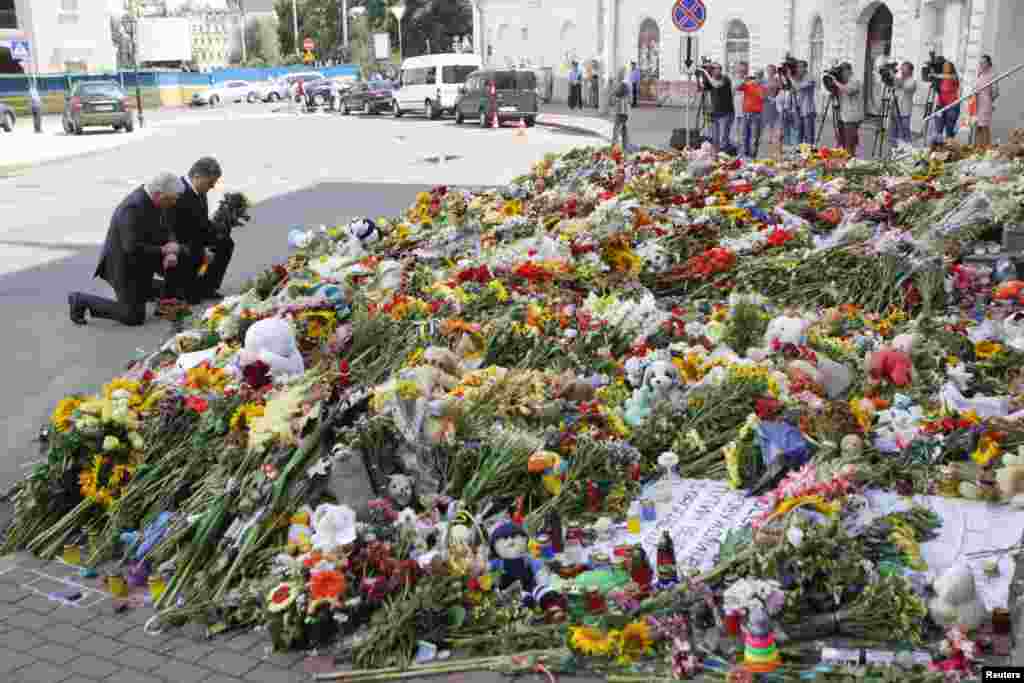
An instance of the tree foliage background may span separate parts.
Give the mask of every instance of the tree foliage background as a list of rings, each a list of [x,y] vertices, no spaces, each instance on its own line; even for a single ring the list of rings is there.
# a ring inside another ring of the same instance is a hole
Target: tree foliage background
[[[393,2],[385,4],[384,0],[349,0],[348,8],[364,7],[364,15],[352,17],[349,22],[350,55],[343,54],[342,0],[297,0],[299,45],[295,45],[292,14],[292,0],[276,0],[277,34],[281,56],[286,59],[297,54],[303,40],[308,37],[314,39],[318,61],[337,60],[369,66],[375,63],[372,48],[372,33],[388,31],[396,58],[399,41],[397,21],[387,9]],[[402,36],[404,47],[404,57],[450,51],[455,38],[472,34],[472,10],[469,0],[405,0],[406,11],[402,24]]]

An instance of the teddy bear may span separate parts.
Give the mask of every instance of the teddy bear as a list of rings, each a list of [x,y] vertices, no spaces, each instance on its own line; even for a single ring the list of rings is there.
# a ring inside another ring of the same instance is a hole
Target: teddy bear
[[[311,548],[311,539],[314,532],[310,525],[313,514],[313,510],[307,505],[303,505],[290,519],[290,525],[288,529],[287,542],[287,549],[291,551],[308,552]]]
[[[277,317],[260,320],[251,325],[246,332],[244,346],[238,356],[238,367],[243,368],[258,361],[265,363],[275,377],[285,377],[303,374],[305,370],[303,359],[298,349],[292,329],[287,320]]]
[[[409,507],[413,502],[415,494],[415,483],[413,478],[407,475],[401,474],[393,474],[388,477],[387,492],[387,497],[392,501],[395,508],[398,509]]]
[[[443,347],[431,346],[424,351],[423,359],[426,363],[437,371],[436,380],[444,389],[449,391],[458,385],[461,377],[464,373],[459,358],[451,351]]]
[[[912,380],[913,364],[910,357],[907,353],[888,347],[882,347],[878,350],[867,354],[865,358],[865,368],[869,376],[871,383],[876,384],[883,381],[887,381],[898,387],[904,387],[910,384]]]
[[[764,345],[769,348],[778,345],[784,346],[789,345],[799,346],[805,344],[807,331],[811,323],[806,319],[792,315],[788,313],[771,320],[766,330],[764,338]]]
[[[592,384],[580,378],[570,370],[566,370],[563,374],[556,377],[553,382],[553,395],[557,398],[573,403],[594,401],[596,391]]]
[[[1009,140],[998,148],[1000,154],[1004,157],[1011,159],[1015,159],[1024,158],[1024,129],[1017,128],[1011,131],[1009,135]]]
[[[665,360],[656,360],[648,365],[644,372],[643,379],[643,385],[648,391],[651,399],[655,405],[668,401],[676,405],[681,404],[682,394],[681,388],[682,381],[679,371],[671,361]]]
[[[321,504],[313,514],[312,524],[314,532],[311,538],[311,542],[314,549],[329,552],[346,545],[350,544],[356,540],[356,514],[352,509],[344,505]]]
[[[977,591],[974,575],[968,565],[960,564],[949,569],[933,583],[933,589],[937,596],[929,602],[929,612],[933,621],[944,627],[959,626],[970,632],[976,629],[988,619],[988,611]]]
[[[973,500],[979,500],[986,497],[986,493],[1018,508],[1024,508],[1024,448],[1020,448],[1017,453],[1006,452],[1002,456],[1002,467],[994,470],[991,466],[984,468],[979,468],[979,483],[963,482],[959,485],[959,492],[963,497]]]

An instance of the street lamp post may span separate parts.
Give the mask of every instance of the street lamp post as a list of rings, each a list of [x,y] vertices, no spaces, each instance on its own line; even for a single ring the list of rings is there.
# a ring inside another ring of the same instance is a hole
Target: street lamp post
[[[296,54],[300,54],[299,38],[297,15],[297,0],[292,0],[293,26],[294,42]]]
[[[398,32],[400,52],[400,63],[403,59],[404,51],[402,31],[402,19],[405,13],[406,9],[405,5],[401,4],[398,4],[391,7],[390,10],[393,15],[396,19],[398,24]]]
[[[130,0],[128,4],[128,12],[124,17],[127,21],[132,42],[132,57],[135,79],[135,90],[138,114],[138,124],[140,129],[144,127],[144,116],[139,69],[138,52],[138,36],[139,22],[142,12],[142,7],[140,3]]]

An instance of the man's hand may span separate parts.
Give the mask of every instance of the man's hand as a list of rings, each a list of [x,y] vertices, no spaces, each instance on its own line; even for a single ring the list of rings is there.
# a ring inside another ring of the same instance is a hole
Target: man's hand
[[[163,263],[163,269],[166,271],[172,269],[176,267],[178,262],[177,255],[172,253],[169,253],[164,256]]]
[[[165,256],[174,254],[176,257],[180,250],[180,245],[176,242],[171,241],[165,244],[160,248],[164,256]]]

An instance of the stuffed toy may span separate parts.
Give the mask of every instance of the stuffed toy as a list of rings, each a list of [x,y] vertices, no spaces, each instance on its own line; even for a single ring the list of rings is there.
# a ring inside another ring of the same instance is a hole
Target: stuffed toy
[[[423,355],[423,360],[431,367],[437,370],[437,380],[446,390],[450,390],[459,384],[459,378],[464,374],[458,357],[452,352],[445,348],[432,346],[427,348]]]
[[[395,508],[406,508],[412,504],[415,496],[415,487],[413,478],[403,474],[395,474],[388,477],[387,494],[387,498],[391,500]]]
[[[246,331],[244,347],[238,357],[238,363],[241,369],[258,361],[265,363],[276,378],[300,375],[305,371],[303,359],[298,349],[291,326],[284,319],[275,317],[257,321]]]
[[[311,538],[313,549],[330,552],[356,541],[356,515],[354,511],[345,505],[323,504],[317,507],[312,519],[314,532]]]
[[[1022,301],[1022,293],[1024,293],[1024,281],[1018,280],[1012,280],[1001,283],[996,289],[993,297],[998,300],[1011,300]]]
[[[983,470],[986,481],[977,483],[963,482],[959,484],[959,492],[963,497],[973,500],[980,500],[986,498],[988,494],[1000,501],[1007,502],[1018,508],[1024,507],[1024,449],[1020,449],[1017,453],[1003,453],[1002,458],[1002,467],[992,471],[987,468],[979,468],[979,481]]]
[[[1017,159],[1024,158],[1024,129],[1017,129],[1011,131],[1009,135],[1009,140],[998,148],[999,153],[1004,157],[1011,159]]]
[[[977,629],[988,617],[988,611],[977,592],[974,575],[968,566],[962,564],[951,568],[935,581],[933,588],[937,596],[929,602],[929,612],[933,621],[944,627],[961,626],[968,632]]]
[[[553,394],[556,398],[560,398],[571,403],[587,402],[595,400],[596,391],[592,384],[580,378],[569,369],[564,373],[556,377],[553,383]]]
[[[891,344],[891,348],[908,355],[912,354],[918,342],[918,335],[911,333],[906,333],[895,336]]]
[[[367,244],[372,243],[378,240],[380,236],[379,230],[375,222],[368,218],[360,218],[352,221],[347,227],[346,232],[350,238],[358,241],[363,244]]]
[[[775,318],[769,323],[764,339],[765,346],[769,348],[788,345],[800,346],[805,343],[807,330],[810,326],[810,322],[802,318],[787,314]]]
[[[672,362],[665,360],[656,360],[648,365],[644,372],[643,379],[643,386],[648,390],[650,398],[655,405],[668,401],[676,404],[680,402],[682,393],[680,389],[681,379],[678,369]]]
[[[913,366],[911,359],[907,353],[890,348],[882,347],[877,351],[867,354],[865,361],[866,367],[871,383],[875,384],[886,381],[898,387],[904,387],[910,384],[912,380]]]
[[[313,510],[308,506],[303,505],[291,518],[287,538],[287,549],[290,551],[296,551],[300,553],[308,552],[311,548],[311,539],[313,535],[313,530],[310,525],[313,513]]]

